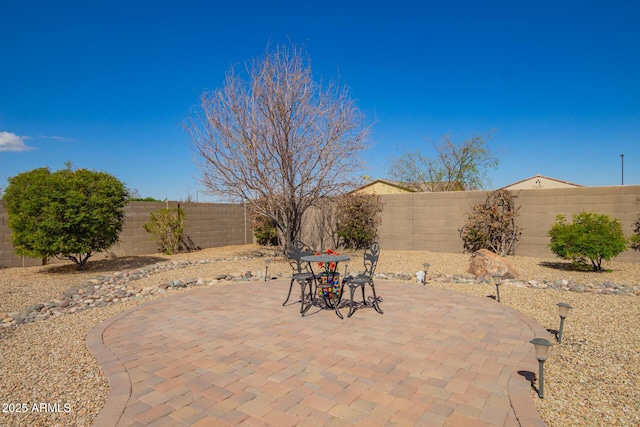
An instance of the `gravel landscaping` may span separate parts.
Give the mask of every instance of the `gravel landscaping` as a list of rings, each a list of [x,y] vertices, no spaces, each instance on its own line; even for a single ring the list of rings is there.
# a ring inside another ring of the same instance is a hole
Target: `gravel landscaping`
[[[92,355],[86,350],[85,337],[92,328],[113,315],[147,301],[206,286],[232,286],[235,281],[255,281],[257,285],[264,280],[265,256],[273,259],[269,267],[269,277],[287,277],[291,267],[269,249],[248,245],[208,249],[169,257],[161,254],[94,261],[81,273],[69,264],[0,270],[0,414],[0,425],[23,426],[90,426],[105,402],[108,394],[108,383]],[[507,258],[521,275],[501,287],[501,302],[538,321],[547,330],[556,330],[559,325],[557,302],[568,302],[573,308],[565,324],[562,343],[554,345],[545,367],[545,399],[539,399],[533,388],[531,395],[545,423],[550,426],[639,426],[640,419],[640,257],[637,263],[604,263],[609,272],[599,273],[574,271],[563,260],[520,257]],[[418,286],[413,275],[428,261],[431,265],[425,292],[434,287],[488,297],[495,296],[495,286],[468,275],[469,255],[435,253],[419,251],[382,251],[378,268],[379,280],[410,281]],[[349,271],[361,269],[361,253],[353,252]]]

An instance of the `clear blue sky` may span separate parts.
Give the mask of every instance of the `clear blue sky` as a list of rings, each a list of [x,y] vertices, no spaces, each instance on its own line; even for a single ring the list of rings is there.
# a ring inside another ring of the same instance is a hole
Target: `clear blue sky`
[[[326,80],[339,75],[364,113],[375,122],[372,137],[373,146],[367,153],[371,178],[385,178],[389,158],[424,145],[448,132],[461,141],[472,133],[496,129],[493,143],[506,150],[498,169],[490,173],[493,189],[538,174],[590,186],[621,184],[621,157],[624,152],[624,184],[640,184],[640,1],[485,1],[396,1],[379,3],[368,1],[155,1],[18,1],[0,2],[0,187],[6,186],[6,178],[37,167],[62,168],[68,159],[78,167],[108,171],[145,196],[179,201],[190,194],[204,200],[187,133],[181,127],[203,91],[221,87],[226,71],[234,64],[241,64],[263,54],[268,42],[303,44],[311,59],[314,74]]]

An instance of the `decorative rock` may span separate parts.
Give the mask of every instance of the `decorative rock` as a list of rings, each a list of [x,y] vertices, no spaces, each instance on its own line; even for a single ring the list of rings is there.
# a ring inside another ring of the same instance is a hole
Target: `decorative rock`
[[[174,281],[170,281],[169,284],[171,287],[178,288],[182,288],[187,287],[187,284],[184,282],[180,280],[176,280]]]
[[[44,304],[34,304],[29,306],[28,306],[26,310],[25,310],[27,314],[34,312],[39,312],[44,306]]]
[[[98,307],[102,307],[131,299],[140,299],[154,295],[165,294],[169,291],[177,292],[184,288],[198,286],[215,286],[222,281],[253,282],[260,286],[264,283],[264,275],[259,269],[254,276],[250,271],[234,275],[219,274],[213,279],[192,278],[172,280],[143,288],[134,284],[135,280],[158,273],[210,262],[206,260],[198,261],[178,261],[158,263],[143,269],[117,272],[110,276],[99,276],[88,281],[83,285],[70,287],[61,296],[46,303],[29,305],[23,312],[0,313],[0,327],[4,328],[36,321],[41,321]],[[566,280],[559,280],[552,283],[540,282],[535,280],[523,281],[508,279],[505,274],[504,286],[527,287],[537,289],[548,289],[560,291],[586,292],[599,293],[603,295],[640,295],[640,286],[620,286],[609,282],[582,285]],[[486,273],[481,275],[465,274],[448,275],[438,274],[430,274],[426,276],[426,281],[467,284],[465,283],[483,284],[491,283],[490,276]],[[406,272],[385,273],[377,272],[376,280],[410,280],[414,277]],[[276,280],[285,277],[290,278],[290,269],[284,275],[282,271],[269,272],[269,278]],[[493,253],[490,259],[502,259]],[[518,274],[511,268],[507,273]],[[507,269],[509,263],[504,261]]]
[[[513,266],[504,258],[486,249],[481,249],[471,254],[470,265],[468,272],[478,277],[489,279],[491,279],[491,276],[497,274],[502,275],[503,279],[514,279],[519,275]]]

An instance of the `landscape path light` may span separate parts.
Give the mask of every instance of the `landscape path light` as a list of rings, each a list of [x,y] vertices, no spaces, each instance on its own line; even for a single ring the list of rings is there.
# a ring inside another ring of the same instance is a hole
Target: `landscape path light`
[[[499,287],[502,283],[502,275],[496,274],[495,273],[492,277],[496,287],[496,296],[497,302],[501,302],[500,298],[500,294]]]
[[[425,262],[426,263],[423,263],[424,272],[423,285],[426,285],[426,277],[428,273],[428,270],[430,266],[430,264]]]
[[[544,363],[548,355],[549,349],[553,345],[549,340],[542,338],[535,338],[528,342],[533,344],[535,349],[536,357],[539,363],[539,381],[538,394],[539,398],[544,398]]]
[[[572,306],[566,303],[557,303],[558,309],[559,307],[560,325],[558,335],[557,337],[558,343],[561,343],[563,330],[564,322],[569,313],[572,308]]]
[[[265,277],[264,281],[267,281],[268,268],[271,261],[270,259],[266,259],[264,260],[265,264]]]

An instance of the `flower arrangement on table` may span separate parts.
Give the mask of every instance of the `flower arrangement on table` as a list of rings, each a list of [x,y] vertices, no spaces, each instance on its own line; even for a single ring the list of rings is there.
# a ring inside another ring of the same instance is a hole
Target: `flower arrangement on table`
[[[319,275],[318,296],[329,299],[336,299],[341,296],[340,275],[336,270],[337,266],[337,262],[318,262],[319,267],[324,268],[325,271]],[[326,255],[339,255],[339,253],[331,249],[326,249]],[[316,255],[321,255],[323,254],[317,251]]]

